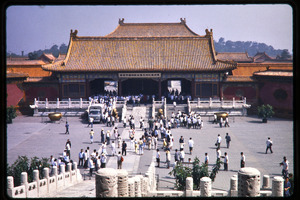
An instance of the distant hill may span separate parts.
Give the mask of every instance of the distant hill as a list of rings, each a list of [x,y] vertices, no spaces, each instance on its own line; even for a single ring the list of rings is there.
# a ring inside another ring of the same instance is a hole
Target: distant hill
[[[275,49],[270,45],[268,45],[264,43],[260,43],[252,41],[242,42],[244,41],[225,41],[225,39],[221,37],[218,42],[214,40],[214,44],[216,52],[247,52],[250,57],[252,57],[258,52],[264,52],[268,54],[270,56],[276,58],[276,57],[281,55],[283,51],[287,52],[290,54],[287,50]],[[66,54],[67,52],[68,46],[63,43],[59,47],[58,45],[54,45],[49,49],[39,50],[28,53],[28,57],[32,60],[37,59],[44,53],[50,53],[54,55],[56,58],[60,54]],[[14,53],[11,53],[6,55],[9,56],[16,57],[21,56]]]
[[[281,56],[281,55],[284,50],[282,49],[275,49],[270,45],[268,45],[264,43],[260,43],[253,41],[249,41],[245,42],[241,41],[230,41],[232,40],[225,41],[225,39],[221,37],[218,42],[214,40],[214,44],[216,52],[247,52],[250,57],[252,57],[258,52],[264,52],[268,54],[270,56],[276,58],[277,56]]]

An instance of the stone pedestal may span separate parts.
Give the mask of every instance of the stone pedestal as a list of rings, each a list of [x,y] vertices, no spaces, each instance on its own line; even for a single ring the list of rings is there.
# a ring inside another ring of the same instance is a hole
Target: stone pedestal
[[[134,179],[135,195],[135,197],[141,197],[142,196],[141,193],[141,180],[140,176],[135,176]]]
[[[208,177],[202,177],[200,180],[200,196],[205,197],[210,197],[211,195],[211,179]]]
[[[111,168],[103,168],[97,172],[95,182],[96,180],[96,197],[118,197],[118,184],[117,186],[118,179],[117,172],[115,169]]]
[[[284,179],[282,177],[278,176],[277,176],[273,178],[272,185],[272,196],[277,197],[283,197],[284,195]]]
[[[33,181],[39,181],[39,170],[35,169],[37,170],[33,170]]]
[[[131,197],[135,197],[135,182],[133,178],[129,178],[128,181],[128,196]]]
[[[187,177],[186,180],[186,187],[185,196],[188,197],[192,197],[193,195],[193,178],[191,177]]]
[[[238,197],[255,197],[260,196],[260,173],[257,169],[249,167],[244,167],[246,168],[241,168],[238,173]]]
[[[118,178],[118,197],[128,197],[128,173],[127,171],[122,169],[118,169],[117,171],[118,175],[117,174]]]
[[[14,178],[11,176],[7,176],[7,189],[11,189],[11,191],[14,187]]]
[[[22,172],[21,175],[21,185],[27,185],[28,183],[28,176],[27,172]]]
[[[263,178],[263,183],[262,188],[265,189],[269,189],[270,187],[270,176],[268,175],[264,175]]]
[[[232,197],[236,197],[238,192],[237,193],[238,189],[237,175],[233,175],[230,179],[230,196]]]
[[[46,179],[50,178],[49,177],[49,167],[48,169],[47,167],[43,169],[43,177]]]

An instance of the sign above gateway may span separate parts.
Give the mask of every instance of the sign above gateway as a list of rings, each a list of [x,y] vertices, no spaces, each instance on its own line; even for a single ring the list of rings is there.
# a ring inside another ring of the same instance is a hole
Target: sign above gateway
[[[119,78],[159,78],[161,77],[161,73],[118,73]]]

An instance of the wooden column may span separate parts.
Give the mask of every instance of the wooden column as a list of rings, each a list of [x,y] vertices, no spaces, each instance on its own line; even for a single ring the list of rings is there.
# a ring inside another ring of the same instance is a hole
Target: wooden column
[[[192,78],[191,85],[191,95],[192,99],[191,99],[192,101],[195,97],[195,78]]]
[[[122,96],[122,80],[119,79],[118,82],[118,96]]]
[[[90,88],[89,79],[86,79],[85,84],[85,90],[86,98],[88,101],[90,94]]]
[[[161,78],[159,78],[158,82],[159,86],[158,97],[158,99],[161,99],[162,94],[161,93],[162,89],[161,91]]]

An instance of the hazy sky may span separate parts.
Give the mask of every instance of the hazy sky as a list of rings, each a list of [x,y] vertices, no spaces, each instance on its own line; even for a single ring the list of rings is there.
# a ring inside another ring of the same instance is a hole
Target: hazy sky
[[[125,18],[125,23],[135,23],[176,22],[180,22],[180,18],[186,18],[187,25],[195,32],[200,35],[205,35],[205,28],[213,29],[214,40],[218,41],[221,36],[226,40],[239,41],[253,41],[262,42],[272,46],[276,49],[288,49],[292,54],[293,36],[293,24],[292,20],[293,9],[289,5],[281,4],[267,5],[194,5],[142,6],[14,6],[8,7],[6,11],[7,23],[7,52],[12,52],[20,54],[22,50],[26,54],[32,51],[42,49],[49,48],[54,44],[59,45],[63,43],[68,44],[71,29],[78,29],[78,36],[104,36],[114,30],[118,25],[119,18]]]

